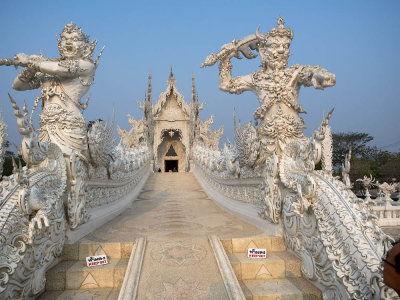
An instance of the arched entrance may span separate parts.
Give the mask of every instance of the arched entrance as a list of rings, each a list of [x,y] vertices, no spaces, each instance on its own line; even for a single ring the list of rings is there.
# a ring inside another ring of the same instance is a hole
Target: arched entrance
[[[156,170],[161,169],[162,172],[184,172],[186,168],[186,150],[181,140],[182,137],[181,130],[177,129],[164,129],[162,132],[162,141],[158,147],[157,151]]]

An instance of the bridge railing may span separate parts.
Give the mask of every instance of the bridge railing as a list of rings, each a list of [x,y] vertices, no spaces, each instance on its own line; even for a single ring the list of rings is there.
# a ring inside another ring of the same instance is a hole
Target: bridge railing
[[[23,136],[21,151],[28,166],[23,167],[14,165],[13,174],[0,182],[0,263],[0,299],[23,299],[35,297],[43,291],[46,282],[45,275],[47,270],[62,254],[64,243],[73,243],[119,214],[132,203],[150,173],[150,153],[146,143],[132,150],[116,147],[112,153],[105,153],[103,160],[97,160],[97,164],[90,160],[86,160],[72,151],[70,155],[66,155],[56,144],[39,141],[38,134],[34,129],[26,114],[22,114],[14,102],[20,132]],[[4,148],[6,137],[4,130],[0,136],[0,148]],[[0,164],[4,159],[1,154]],[[100,144],[100,149],[106,148]]]
[[[344,184],[333,177],[330,170],[316,171],[312,169],[316,141],[311,138],[293,142],[286,146],[280,156],[274,155],[258,168],[251,168],[239,164],[238,154],[235,145],[218,149],[208,148],[198,144],[193,147],[194,174],[208,193],[218,204],[254,225],[264,229],[266,233],[283,235],[287,249],[298,257],[302,263],[301,269],[304,277],[312,281],[321,289],[324,299],[392,299],[393,292],[382,283],[381,257],[389,247],[390,237],[384,234],[376,217],[371,213],[364,201],[360,199]],[[393,219],[398,219],[398,206],[374,206],[377,212],[382,212]],[[330,158],[329,152],[324,154],[326,159]]]
[[[357,192],[357,195],[361,198],[363,198],[368,208],[377,216],[379,225],[384,227],[393,226],[400,226],[400,203],[399,198],[400,194],[395,192],[399,188],[399,184],[394,182],[389,184],[385,182],[381,183],[376,183],[372,177],[366,177],[365,175],[363,179],[359,179],[356,181],[364,183],[365,190]],[[370,187],[379,188],[373,192],[369,189]],[[370,197],[372,193],[375,198]]]
[[[203,165],[196,163],[195,168],[196,172],[206,181],[208,185],[214,189],[219,191],[224,196],[236,201],[253,204],[262,207],[262,197],[260,188],[262,184],[262,177],[250,178],[242,178],[232,177],[230,178],[225,176],[223,177],[216,174]]]

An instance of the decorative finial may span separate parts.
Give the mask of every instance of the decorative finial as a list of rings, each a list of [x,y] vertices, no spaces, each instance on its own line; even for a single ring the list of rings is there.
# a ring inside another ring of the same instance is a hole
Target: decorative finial
[[[167,80],[167,84],[173,86],[175,86],[176,82],[176,80],[173,75],[172,66],[171,64],[170,74]]]
[[[194,72],[192,72],[192,102],[195,102],[196,100],[196,96],[195,81]]]
[[[285,28],[284,24],[285,26],[284,20],[282,16],[283,15],[279,15],[277,22],[277,28],[283,28],[281,29]]]
[[[282,16],[280,15],[278,18],[277,23],[277,27],[272,29],[268,32],[265,34],[260,33],[259,30],[260,27],[257,28],[255,34],[260,43],[265,44],[268,39],[268,38],[277,36],[290,38],[288,39],[292,40],[293,38],[293,32],[291,28],[286,28],[285,25],[284,21]]]
[[[236,120],[236,108],[234,107],[233,117],[234,125],[234,126],[235,131],[237,127]]]
[[[150,104],[152,101],[152,84],[151,86],[152,75],[151,70],[148,75],[148,93],[147,100]]]

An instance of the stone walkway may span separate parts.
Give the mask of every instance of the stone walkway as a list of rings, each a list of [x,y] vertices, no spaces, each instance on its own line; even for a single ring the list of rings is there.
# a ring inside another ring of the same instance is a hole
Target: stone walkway
[[[131,207],[115,219],[86,237],[80,242],[125,242],[134,241],[139,237],[147,237],[147,242],[138,291],[138,299],[228,299],[220,273],[207,237],[214,234],[222,238],[263,236],[262,231],[221,210],[205,193],[191,173],[157,173],[150,176],[141,193]]]
[[[391,235],[394,239],[395,241],[399,241],[400,239],[400,226],[393,226],[389,227],[382,227],[383,231],[387,234]]]

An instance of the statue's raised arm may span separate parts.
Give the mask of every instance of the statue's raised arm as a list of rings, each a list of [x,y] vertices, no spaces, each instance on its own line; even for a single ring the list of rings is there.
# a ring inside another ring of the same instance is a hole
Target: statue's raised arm
[[[252,80],[250,75],[241,76],[235,77],[237,78],[232,78],[231,72],[232,68],[231,58],[234,57],[240,58],[239,54],[235,45],[236,41],[234,41],[230,44],[222,45],[222,50],[229,49],[229,54],[221,59],[219,66],[219,76],[220,84],[219,86],[222,91],[224,91],[235,94],[240,94],[246,91],[252,90],[253,88]]]
[[[209,55],[201,66],[202,67],[211,66],[219,61],[219,67],[220,89],[230,93],[240,94],[244,91],[252,90],[253,87],[250,75],[235,77],[237,78],[232,78],[231,72],[232,68],[232,64],[230,60],[234,57],[241,59],[240,53],[244,55],[246,58],[251,59],[258,56],[250,50],[255,50],[257,45],[257,39],[255,33],[240,40],[234,40],[230,43],[222,46],[220,51]]]
[[[71,22],[65,26],[61,34],[61,39],[58,40],[58,47],[60,55],[60,59],[51,59],[45,58],[41,55],[28,55],[21,53],[14,56],[13,63],[16,66],[21,66],[26,68],[14,79],[13,88],[17,90],[24,90],[38,88],[38,82],[46,80],[45,78],[47,74],[47,80],[54,76],[62,82],[66,83],[78,78],[83,83],[83,86],[90,86],[93,80],[97,64],[90,59],[92,55],[97,42],[96,40],[89,42],[89,37],[83,33],[81,29]]]

